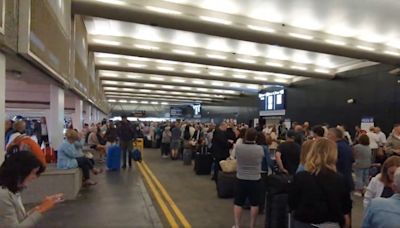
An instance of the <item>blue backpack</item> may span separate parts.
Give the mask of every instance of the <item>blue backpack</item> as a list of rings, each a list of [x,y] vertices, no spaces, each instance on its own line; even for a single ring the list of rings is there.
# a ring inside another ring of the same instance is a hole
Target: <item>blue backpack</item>
[[[131,156],[135,162],[136,161],[141,162],[142,160],[142,156],[140,150],[136,149],[135,148],[132,152]]]

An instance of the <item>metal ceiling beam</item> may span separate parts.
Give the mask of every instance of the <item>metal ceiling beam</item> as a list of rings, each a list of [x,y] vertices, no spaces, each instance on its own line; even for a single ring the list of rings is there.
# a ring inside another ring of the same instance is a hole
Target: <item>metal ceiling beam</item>
[[[205,34],[258,43],[274,45],[304,50],[341,56],[358,59],[364,59],[375,62],[379,62],[394,65],[400,64],[400,57],[359,49],[353,46],[342,46],[331,44],[316,40],[311,40],[301,39],[277,33],[266,33],[261,31],[251,30],[243,26],[217,24],[201,20],[197,18],[181,15],[176,15],[156,13],[140,8],[131,6],[130,7],[103,3],[95,1],[72,0],[72,12],[78,14],[124,21],[150,25],[173,29]]]
[[[180,102],[197,103],[199,102],[203,104],[211,104],[220,103],[222,102],[210,101],[199,100],[183,99],[178,99],[162,98],[155,100],[154,98],[138,97],[133,98],[133,97],[115,96],[109,96],[108,95],[107,100],[111,99],[120,100],[133,100],[146,101],[169,102],[173,102],[175,101]],[[124,103],[123,101],[122,103]],[[129,103],[128,101],[127,103]]]
[[[93,43],[89,43],[89,50],[95,52],[101,52],[105,53],[126,55],[130,56],[134,56],[157,59],[161,59],[180,62],[186,62],[199,64],[232,68],[256,71],[276,73],[307,77],[313,78],[326,79],[331,79],[335,76],[332,74],[318,73],[318,72],[299,70],[290,68],[270,66],[266,65],[243,63],[243,62],[209,58],[201,56],[194,56],[177,54],[172,52],[164,52],[156,50],[146,50],[138,48],[121,46],[116,46],[101,44]]]
[[[216,99],[209,97],[210,98],[200,97],[187,97],[183,95],[152,95],[148,96],[143,94],[137,93],[135,94],[107,94],[107,96],[111,96],[130,97],[130,99],[137,97],[143,97],[151,99],[156,98],[161,99],[165,98],[166,99],[178,99],[183,100],[187,99],[192,100],[198,100],[211,101],[215,101],[219,100],[221,101],[224,99]],[[183,97],[185,98],[180,98]]]
[[[161,97],[165,95],[170,96],[184,96],[190,98],[206,98],[216,100],[225,100],[230,99],[227,97],[211,97],[213,96],[208,97],[202,96],[188,95],[183,93],[181,94],[168,94],[162,93],[148,92],[144,92],[136,91],[138,92],[119,91],[107,91],[106,90],[105,95],[146,95],[151,95],[147,97],[152,97],[161,96]]]
[[[201,74],[186,73],[184,72],[169,71],[154,69],[135,68],[133,67],[118,66],[104,65],[100,64],[96,66],[96,70],[104,70],[115,71],[126,72],[139,73],[156,75],[160,76],[164,76],[179,77],[192,79],[207,80],[212,80],[228,82],[232,82],[249,84],[270,85],[279,85],[283,86],[288,84],[273,82],[261,81],[245,79],[231,78],[227,79],[226,77],[216,76]]]
[[[181,87],[190,87],[194,89],[192,90],[185,90],[181,89],[178,87],[173,89],[157,88],[148,88],[140,86],[136,86],[118,85],[104,85],[103,83],[102,88],[106,87],[125,88],[141,89],[156,90],[160,90],[174,92],[187,92],[198,93],[216,95],[222,95],[228,97],[233,97],[246,96],[245,93],[240,93],[240,92],[235,94],[225,93],[210,91],[196,91],[195,89],[196,87],[187,86],[185,85]],[[107,91],[112,91],[110,90],[104,90]]]

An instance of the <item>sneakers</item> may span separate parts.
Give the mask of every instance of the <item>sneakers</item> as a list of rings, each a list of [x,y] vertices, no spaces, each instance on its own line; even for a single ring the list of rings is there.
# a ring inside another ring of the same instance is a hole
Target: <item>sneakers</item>
[[[97,184],[98,183],[89,179],[83,182],[84,187],[85,186],[92,186]]]

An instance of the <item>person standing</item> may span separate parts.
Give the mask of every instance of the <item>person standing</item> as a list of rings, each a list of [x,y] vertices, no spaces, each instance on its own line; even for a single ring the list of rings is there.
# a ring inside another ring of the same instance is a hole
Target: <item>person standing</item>
[[[375,133],[375,127],[371,127],[367,133],[367,137],[368,136],[370,141],[370,145],[369,145],[372,151],[372,161],[375,162],[375,161],[379,146],[378,145],[379,141],[379,137],[378,134]]]
[[[353,154],[355,162],[353,166],[356,177],[356,183],[355,187],[356,191],[359,191],[360,195],[364,195],[364,188],[368,185],[369,177],[369,169],[371,166],[371,162],[372,152],[369,146],[369,137],[366,135],[360,135],[359,140],[359,144],[355,145],[353,148]]]
[[[181,140],[181,129],[179,123],[176,122],[176,123],[172,125],[171,136],[171,158],[172,160],[176,160],[178,157],[178,152],[180,148]]]
[[[219,162],[226,159],[230,156],[229,150],[233,144],[233,140],[228,140],[226,133],[228,127],[226,122],[222,122],[219,126],[214,132],[212,140],[212,151],[214,159],[215,164],[214,169],[213,180],[218,181],[218,173],[221,169]]]
[[[300,162],[300,158],[301,146],[295,142],[296,134],[294,131],[290,130],[287,133],[286,141],[278,146],[277,150],[275,154],[275,158],[279,169],[282,172],[290,175],[294,175],[295,174]]]
[[[396,124],[393,129],[392,133],[389,136],[386,144],[385,149],[387,156],[391,156],[393,155],[400,156],[400,124]]]
[[[45,117],[41,117],[40,122],[40,133],[42,142],[46,143],[45,144],[49,142],[49,139],[47,126],[46,119]]]
[[[235,227],[239,228],[243,206],[246,200],[249,199],[251,207],[250,212],[251,216],[250,223],[250,228],[255,228],[256,224],[256,219],[258,214],[260,202],[261,181],[261,166],[264,155],[264,151],[262,147],[256,144],[257,131],[253,128],[249,128],[246,132],[243,144],[236,145],[237,171],[236,178],[237,178],[235,191],[234,208]],[[265,137],[261,132],[260,134]]]
[[[133,141],[136,137],[135,131],[136,133],[136,131],[125,115],[121,116],[122,119],[120,125],[117,130],[117,134],[119,138],[120,146],[122,153],[122,169],[126,168],[127,162],[127,157],[128,159],[128,164],[130,168],[132,166],[131,161],[132,163],[131,152],[133,148]]]
[[[170,153],[171,139],[171,134],[170,127],[168,126],[166,126],[162,134],[161,148],[162,156],[163,158],[167,158]]]

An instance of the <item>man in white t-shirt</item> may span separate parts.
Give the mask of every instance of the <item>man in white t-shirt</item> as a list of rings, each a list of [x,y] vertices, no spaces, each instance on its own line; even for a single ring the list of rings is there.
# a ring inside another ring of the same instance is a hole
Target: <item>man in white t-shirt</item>
[[[375,127],[375,133],[378,134],[378,146],[380,147],[384,147],[387,141],[387,139],[385,133],[382,132],[380,128],[381,127]]]
[[[375,162],[376,156],[378,151],[379,145],[378,146],[379,140],[379,135],[375,133],[375,127],[370,127],[369,132],[368,130],[367,135],[369,138],[370,142],[369,147],[371,148],[372,152],[372,161]]]

